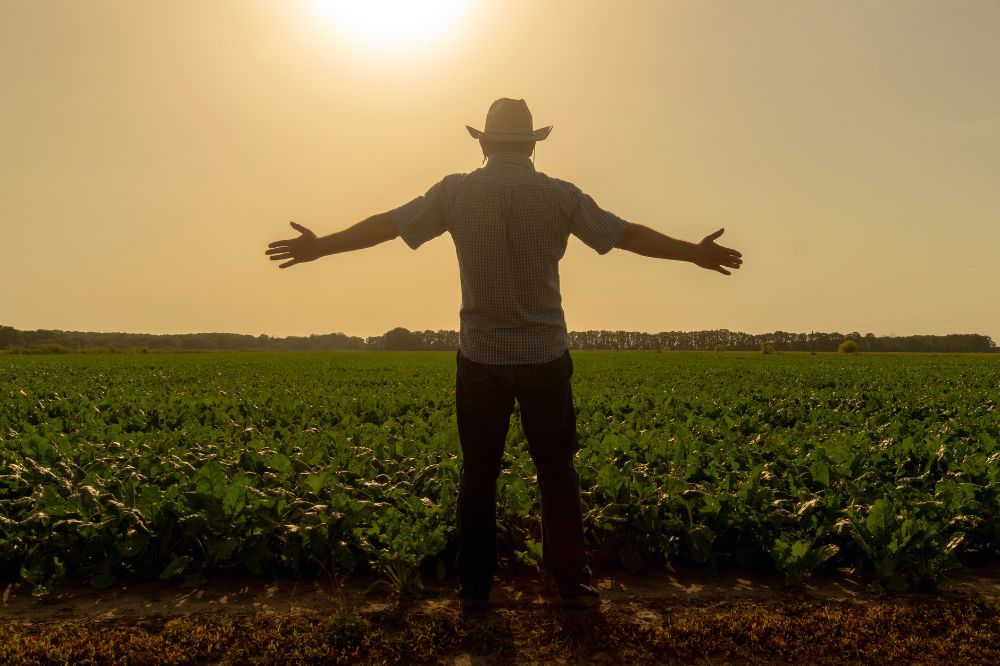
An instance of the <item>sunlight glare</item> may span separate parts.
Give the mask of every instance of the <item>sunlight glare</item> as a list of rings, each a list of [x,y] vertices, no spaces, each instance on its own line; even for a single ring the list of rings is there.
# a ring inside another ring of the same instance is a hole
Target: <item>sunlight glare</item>
[[[384,47],[394,47],[430,41],[443,35],[455,25],[468,8],[469,0],[313,0],[320,19],[328,22],[347,38],[366,45]]]

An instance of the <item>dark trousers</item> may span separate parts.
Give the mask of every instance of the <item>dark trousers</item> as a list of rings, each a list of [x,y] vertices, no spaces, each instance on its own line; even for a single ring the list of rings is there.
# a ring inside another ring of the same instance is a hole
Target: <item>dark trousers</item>
[[[487,593],[498,567],[496,514],[496,485],[514,401],[518,402],[530,454],[536,467],[541,500],[544,565],[562,591],[572,591],[577,585],[590,583],[590,572],[584,557],[579,477],[573,465],[573,457],[576,451],[576,421],[570,381],[573,371],[573,364],[568,351],[552,362],[534,365],[490,365],[473,362],[458,353],[456,387],[457,419],[463,459],[458,499],[458,563],[460,582],[464,594],[477,595]]]

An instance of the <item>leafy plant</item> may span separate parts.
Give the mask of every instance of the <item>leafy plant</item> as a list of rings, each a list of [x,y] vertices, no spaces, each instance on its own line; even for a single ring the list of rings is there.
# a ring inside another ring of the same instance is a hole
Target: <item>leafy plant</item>
[[[813,573],[821,565],[839,552],[839,547],[832,544],[817,545],[813,539],[798,539],[793,535],[784,535],[774,541],[770,549],[770,553],[778,569],[784,573],[786,584],[793,587],[800,587],[803,583],[804,579]]]

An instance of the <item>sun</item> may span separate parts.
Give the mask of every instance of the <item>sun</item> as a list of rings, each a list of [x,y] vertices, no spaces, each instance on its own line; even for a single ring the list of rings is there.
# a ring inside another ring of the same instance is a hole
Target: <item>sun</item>
[[[428,42],[440,37],[452,29],[470,5],[470,0],[313,0],[318,20],[327,21],[346,38],[366,45],[392,48]]]

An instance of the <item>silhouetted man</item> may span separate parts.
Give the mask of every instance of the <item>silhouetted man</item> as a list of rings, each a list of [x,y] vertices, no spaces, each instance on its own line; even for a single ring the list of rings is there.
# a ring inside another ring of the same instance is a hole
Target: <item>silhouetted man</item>
[[[448,231],[455,243],[461,278],[460,349],[457,356],[456,409],[463,460],[458,499],[458,565],[461,596],[465,609],[485,608],[497,568],[496,486],[510,418],[516,399],[540,487],[544,565],[558,586],[564,605],[583,609],[600,603],[585,560],[579,478],[572,461],[577,448],[575,414],[570,381],[573,369],[560,292],[558,267],[571,233],[602,255],[616,247],[646,256],[684,261],[728,275],[742,264],[741,253],[715,244],[722,228],[696,244],[673,239],[647,227],[625,221],[604,210],[575,186],[536,171],[531,160],[536,141],[545,140],[552,126],[535,130],[525,101],[504,98],[493,103],[488,112],[484,131],[466,128],[481,145],[486,165],[468,174],[450,174],[418,198],[394,210],[371,217],[343,231],[322,237],[293,222],[300,237],[271,243],[266,253],[283,268],[333,254],[374,246],[399,236],[413,249]]]

